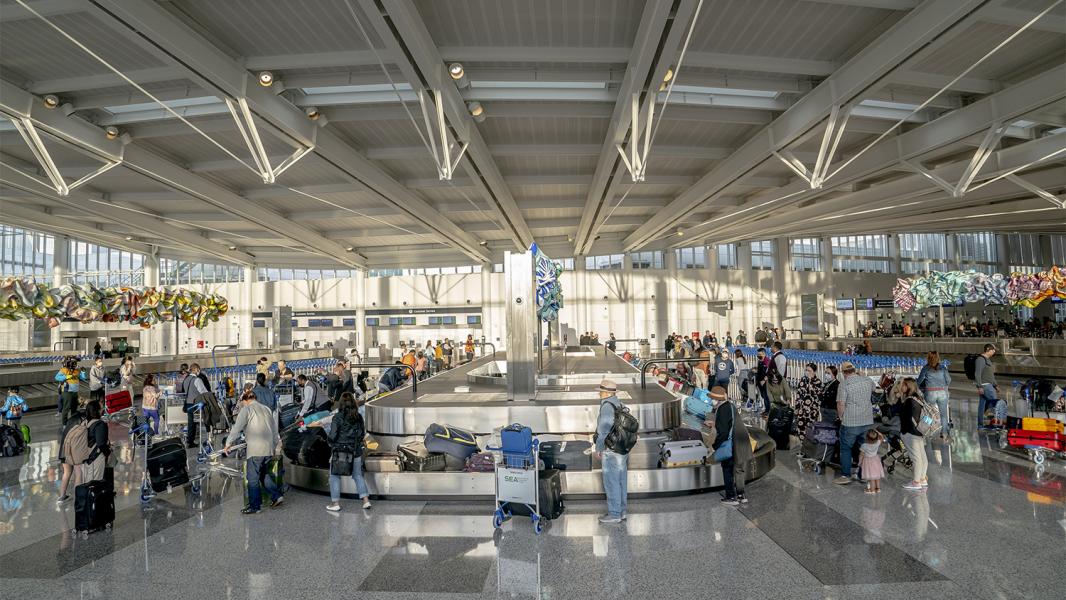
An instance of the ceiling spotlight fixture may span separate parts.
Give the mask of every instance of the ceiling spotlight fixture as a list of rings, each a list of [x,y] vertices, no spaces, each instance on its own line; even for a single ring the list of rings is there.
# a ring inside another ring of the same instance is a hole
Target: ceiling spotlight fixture
[[[313,106],[305,107],[305,114],[309,119],[313,121],[317,121],[321,115],[321,114],[318,108]]]
[[[568,243],[572,243],[574,240],[573,236],[567,235],[566,239]]]
[[[473,101],[466,104],[468,109],[468,110],[476,122],[483,122],[486,117],[485,111],[483,105],[479,102]]]
[[[684,233],[683,229],[679,228],[678,228],[676,232],[676,235],[680,236],[679,237],[684,235]]]
[[[261,71],[258,75],[258,80],[260,85],[264,87],[269,87],[273,84],[274,80],[274,76],[272,72],[268,71]]]
[[[56,108],[59,104],[59,97],[53,94],[49,94],[43,97],[43,102],[46,108],[52,109]]]
[[[668,83],[673,79],[674,73],[672,69],[672,67],[669,67],[664,75],[663,80],[664,83]]]
[[[348,252],[354,252],[355,250],[354,246],[348,246],[344,249]]]
[[[128,241],[133,241],[134,238],[131,236],[125,236],[125,240]]]
[[[235,251],[237,250],[237,246],[235,245],[231,245],[227,247],[231,251]]]
[[[453,80],[458,80],[462,79],[465,74],[464,68],[460,63],[456,62],[457,63],[451,63],[448,68],[449,74]]]
[[[480,246],[484,246],[483,247],[488,245],[488,241],[484,240],[481,240],[479,243]]]
[[[105,135],[107,139],[112,140],[116,139],[119,135],[119,131],[117,127],[113,126],[108,126],[105,130]]]

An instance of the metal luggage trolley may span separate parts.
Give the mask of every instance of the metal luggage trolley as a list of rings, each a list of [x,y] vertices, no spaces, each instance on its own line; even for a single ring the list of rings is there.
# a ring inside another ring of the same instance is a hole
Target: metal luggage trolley
[[[533,438],[530,428],[515,424],[501,430],[501,447],[488,450],[498,453],[495,463],[495,510],[493,514],[493,524],[496,529],[500,529],[503,523],[513,516],[507,505],[514,503],[523,505],[529,510],[535,533],[539,535],[544,528],[539,505],[539,463],[538,458],[539,440]]]

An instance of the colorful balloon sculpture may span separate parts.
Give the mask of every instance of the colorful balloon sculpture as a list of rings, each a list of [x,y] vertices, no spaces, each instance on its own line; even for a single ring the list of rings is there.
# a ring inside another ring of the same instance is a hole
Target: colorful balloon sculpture
[[[547,257],[534,242],[529,249],[534,255],[536,278],[536,294],[537,316],[543,321],[548,322],[556,320],[558,316],[558,311],[563,307],[563,297],[559,277],[562,271],[561,265]]]
[[[47,320],[49,327],[57,327],[63,318],[72,318],[87,323],[95,321],[106,322],[125,322],[145,328],[177,318],[189,327],[204,328],[211,322],[215,322],[228,311],[228,300],[216,294],[203,294],[192,290],[145,287],[115,287],[99,288],[91,284],[67,284],[54,289],[30,277],[22,278],[5,278],[0,281],[0,319],[17,320],[34,318]]]
[[[909,279],[899,278],[893,290],[894,305],[903,310],[922,309],[931,306],[954,304],[960,301],[972,303],[982,302],[989,306],[995,304],[1021,306],[1032,308],[1050,297],[1066,298],[1066,272],[1055,265],[1049,269],[1035,274],[1015,273],[1008,277],[1001,274],[988,275],[974,271],[932,272],[926,275]]]

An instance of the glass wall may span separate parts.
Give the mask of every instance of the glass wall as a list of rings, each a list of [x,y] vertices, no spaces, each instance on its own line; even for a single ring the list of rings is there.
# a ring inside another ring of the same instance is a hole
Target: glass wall
[[[820,238],[795,238],[790,240],[791,265],[793,271],[822,271],[822,247]]]
[[[635,252],[630,254],[633,269],[664,269],[664,256],[662,251],[646,251],[644,252]]]
[[[677,258],[677,269],[689,269],[706,268],[706,247],[700,246],[701,247],[679,248],[675,249],[675,253]]]
[[[996,234],[989,232],[975,232],[973,233],[962,233],[956,234],[960,261],[960,269],[965,270],[973,269],[982,272],[996,272],[999,256]]]
[[[368,269],[367,277],[382,277],[430,275],[469,274],[482,272],[482,265],[462,265],[464,266],[441,267],[429,267],[409,269],[396,268],[386,269]],[[350,270],[319,270],[297,269],[266,269],[268,278],[263,278],[260,273],[260,280],[276,281],[281,280],[317,279],[328,278],[351,278],[358,271]],[[495,264],[492,272],[503,272],[504,268],[503,264]],[[263,269],[259,269],[261,274]]]
[[[947,271],[949,260],[946,234],[936,233],[932,234],[900,234],[898,238],[902,273],[915,274],[933,271]]]
[[[772,270],[774,267],[774,255],[773,250],[774,244],[772,240],[763,240],[759,241],[753,241],[750,243],[751,251],[751,264],[753,270]]]
[[[0,246],[0,276],[22,276],[51,277],[54,260],[54,248],[55,238],[50,235],[22,229],[5,225],[0,225],[0,235],[2,239]]]
[[[73,240],[69,242],[69,273],[66,280],[78,284],[91,283],[99,287],[122,285],[127,286],[139,286],[144,284],[144,255],[140,254]]]
[[[728,270],[738,268],[737,251],[737,246],[735,243],[717,244],[718,268]]]
[[[886,235],[853,235],[849,236],[832,236],[831,245],[833,257],[833,270],[839,272],[865,272],[886,273],[891,272],[888,248],[888,240]]]
[[[613,254],[609,255],[590,256],[586,257],[586,270],[619,270],[623,268],[624,254]]]

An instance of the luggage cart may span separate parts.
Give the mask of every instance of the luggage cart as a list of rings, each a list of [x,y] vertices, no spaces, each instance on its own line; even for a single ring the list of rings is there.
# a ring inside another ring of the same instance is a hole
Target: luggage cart
[[[503,523],[512,517],[512,512],[508,509],[508,505],[514,503],[523,505],[529,510],[535,534],[539,535],[543,530],[543,521],[540,514],[539,495],[539,463],[538,458],[539,440],[532,438],[532,442],[522,452],[517,449],[487,448],[491,451],[499,453],[495,462],[495,510],[493,514],[493,524],[495,529],[500,529]]]

